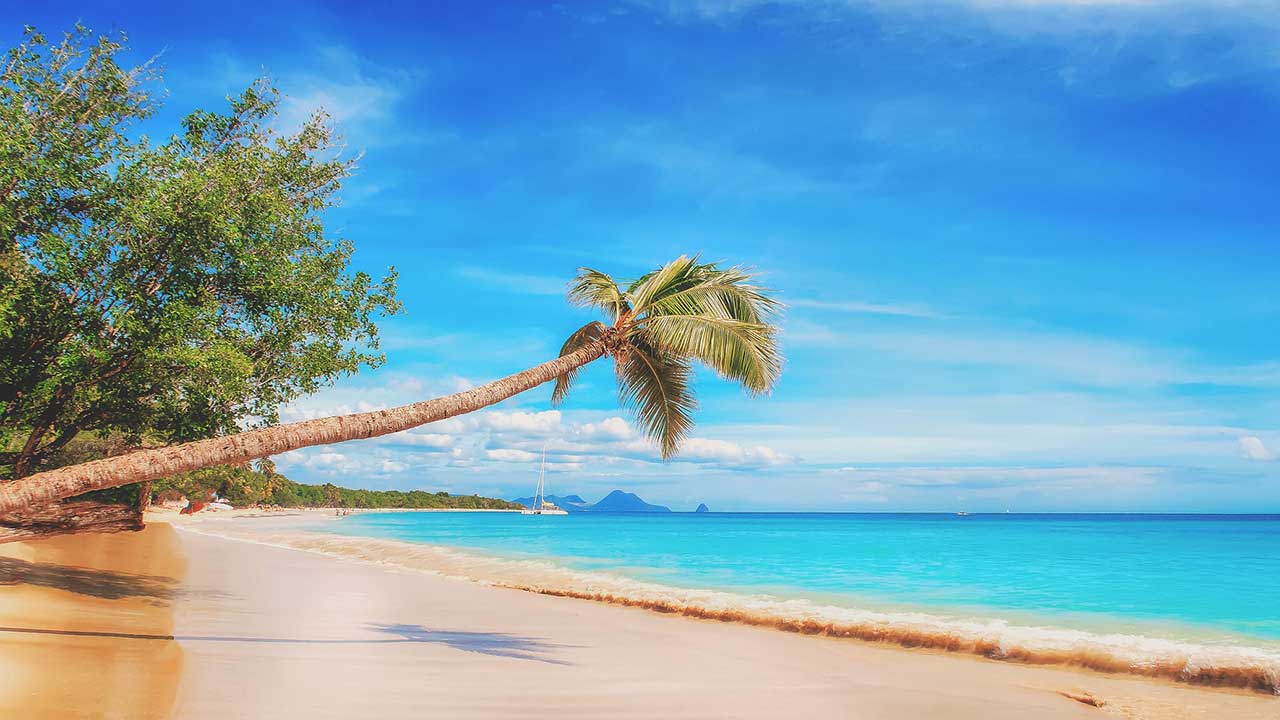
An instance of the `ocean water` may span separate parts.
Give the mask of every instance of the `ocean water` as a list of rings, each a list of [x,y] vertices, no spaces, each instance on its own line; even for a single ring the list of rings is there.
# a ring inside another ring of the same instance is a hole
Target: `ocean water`
[[[325,533],[389,541],[377,559],[391,562],[396,552],[418,553],[418,561],[434,570],[522,588],[656,607],[690,614],[882,640],[891,640],[1048,662],[1058,661],[1275,690],[1280,672],[1280,516],[1001,514],[997,515],[760,513],[523,515],[502,513],[369,513],[326,524]]]

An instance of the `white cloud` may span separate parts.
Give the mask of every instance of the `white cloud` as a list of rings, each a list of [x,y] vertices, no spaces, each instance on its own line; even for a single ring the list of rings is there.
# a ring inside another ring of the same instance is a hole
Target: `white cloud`
[[[331,450],[313,451],[300,450],[289,452],[276,457],[276,462],[283,467],[301,467],[327,475],[333,475],[355,473],[364,469],[362,463],[341,452],[336,452]]]
[[[470,380],[454,375],[426,379],[401,372],[378,371],[369,375],[369,379],[378,380],[376,384],[365,380],[363,375],[357,380],[345,382],[336,387],[325,388],[311,395],[294,400],[280,409],[281,422],[291,422],[384,409],[454,393],[470,387]]]
[[[508,448],[486,449],[485,456],[489,459],[504,462],[531,462],[539,459],[540,456],[536,453],[523,450]]]
[[[317,465],[338,466],[349,462],[344,454],[335,452],[321,452],[310,459],[313,463]]]
[[[787,458],[773,449],[763,445],[747,446],[724,440],[700,438],[688,438],[682,445],[680,459],[695,462],[712,462],[740,467],[778,465],[787,462]]]
[[[400,445],[442,449],[451,447],[454,443],[454,438],[449,434],[424,432],[417,428],[379,437],[374,442],[386,445]]]
[[[483,448],[476,453],[480,458],[500,462],[530,462],[540,458],[543,451],[547,451],[548,469],[575,470],[584,464],[595,466],[620,464],[638,469],[661,464],[662,460],[654,443],[641,435],[622,417],[612,416],[591,422],[565,422],[560,411],[526,412],[488,411],[431,425],[447,427],[461,447]],[[710,465],[727,468],[746,468],[779,465],[790,462],[791,458],[765,445],[743,445],[724,439],[690,438],[685,441],[678,456],[671,462]]]
[[[270,76],[281,95],[278,117],[274,125],[282,132],[294,132],[317,111],[323,110],[335,125],[339,135],[360,148],[393,142],[402,145],[419,137],[396,131],[398,104],[420,85],[424,78],[417,72],[400,67],[382,66],[344,46],[333,44],[313,47],[305,65],[282,69],[269,66],[249,66],[232,57],[216,56],[209,63],[219,70],[205,78],[210,86],[224,93],[237,94],[259,77]],[[375,194],[376,188],[366,187],[364,196]]]
[[[561,422],[561,413],[557,410],[536,412],[515,412],[493,411],[485,413],[479,416],[480,422],[483,427],[497,432],[512,433],[521,433],[535,435],[546,435],[559,429]]]
[[[1244,436],[1239,438],[1239,445],[1246,458],[1251,460],[1266,461],[1276,460],[1276,456],[1272,453],[1258,437],[1252,436]]]
[[[382,471],[388,473],[398,473],[403,472],[409,468],[408,464],[392,460],[383,460],[381,466]]]
[[[612,440],[626,440],[632,438],[635,434],[627,421],[620,417],[615,416],[596,423],[588,423],[581,426],[580,435],[585,438]]]
[[[282,96],[280,123],[285,128],[296,127],[317,110],[327,111],[343,136],[362,146],[388,141],[388,129],[395,116],[396,107],[406,94],[417,86],[421,79],[403,69],[379,66],[349,49],[338,45],[320,47],[308,68],[317,68],[315,72],[283,74],[279,80]],[[405,138],[396,138],[397,143]]]

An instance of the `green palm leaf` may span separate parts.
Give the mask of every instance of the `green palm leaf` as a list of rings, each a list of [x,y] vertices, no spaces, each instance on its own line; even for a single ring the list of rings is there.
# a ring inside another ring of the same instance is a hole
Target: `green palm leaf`
[[[615,357],[621,403],[633,409],[639,428],[658,443],[662,457],[667,460],[675,455],[681,442],[692,428],[696,400],[690,386],[692,368],[689,362],[682,358],[666,356],[638,339]]]
[[[658,269],[643,276],[631,283],[627,291],[634,310],[637,314],[646,312],[651,302],[656,299],[696,283],[701,276],[703,267],[698,264],[696,256],[692,257],[682,255]]]
[[[598,321],[592,321],[570,335],[563,345],[560,351],[561,358],[568,355],[585,346],[602,339],[607,329],[605,325]],[[568,394],[570,387],[581,368],[577,368],[556,378],[552,395],[552,404],[558,406]]]
[[[611,320],[616,320],[632,309],[624,293],[610,275],[588,268],[580,268],[579,273],[571,284],[568,293],[569,301],[579,306],[596,308],[605,312]]]
[[[772,326],[764,323],[754,323],[709,315],[661,315],[645,318],[640,331],[647,342],[667,354],[701,361],[723,378],[738,381],[751,393],[762,394],[770,390],[781,373],[782,359],[777,347],[776,332]]]
[[[568,294],[575,304],[602,309],[612,321],[611,331],[619,334],[612,348],[622,402],[634,411],[638,427],[657,442],[664,458],[671,458],[692,427],[695,403],[690,386],[693,360],[700,361],[723,378],[739,382],[750,394],[768,393],[781,374],[782,360],[772,319],[781,307],[767,289],[757,284],[752,273],[739,267],[722,269],[695,256],[681,256],[631,282],[624,291],[612,277],[588,268],[581,269]],[[566,342],[561,355],[603,338],[607,328],[597,323],[583,327]],[[552,402],[562,402],[576,375],[569,373],[557,379]]]
[[[699,266],[696,273],[677,284],[672,284],[648,300],[644,311],[646,315],[705,315],[758,324],[767,322],[779,310],[780,304],[768,295],[768,290],[751,283],[752,276],[739,268],[720,270],[710,266]]]

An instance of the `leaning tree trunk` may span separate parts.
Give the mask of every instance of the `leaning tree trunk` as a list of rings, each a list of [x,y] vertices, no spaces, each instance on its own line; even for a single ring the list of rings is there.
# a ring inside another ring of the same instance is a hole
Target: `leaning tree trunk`
[[[601,340],[557,359],[464,392],[390,409],[313,420],[246,431],[233,435],[143,451],[50,470],[0,484],[0,523],[11,513],[91,491],[157,479],[179,473],[222,464],[239,463],[300,448],[386,435],[477,410],[497,403],[592,362],[605,354],[605,344]]]

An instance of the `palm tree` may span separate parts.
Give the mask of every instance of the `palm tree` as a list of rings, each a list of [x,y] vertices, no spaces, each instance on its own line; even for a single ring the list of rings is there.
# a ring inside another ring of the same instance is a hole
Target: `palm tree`
[[[664,459],[673,457],[692,426],[696,403],[690,384],[695,359],[755,395],[769,392],[780,374],[782,361],[771,320],[779,305],[743,268],[721,268],[684,255],[625,286],[600,271],[582,268],[568,291],[570,302],[602,311],[607,322],[593,321],[574,332],[564,344],[558,358],[464,392],[394,408],[286,424],[58,468],[0,485],[0,516],[94,490],[147,481],[205,467],[247,461],[301,448],[389,434],[485,408],[554,379],[553,403],[562,402],[580,368],[606,355],[614,360],[621,402],[633,410],[639,427],[656,442]]]

